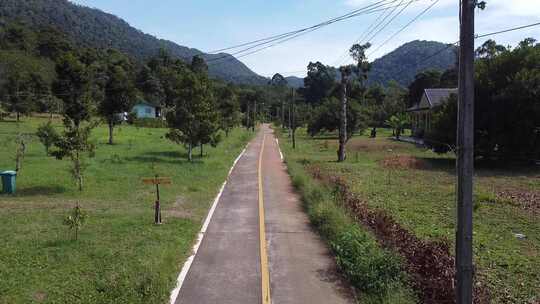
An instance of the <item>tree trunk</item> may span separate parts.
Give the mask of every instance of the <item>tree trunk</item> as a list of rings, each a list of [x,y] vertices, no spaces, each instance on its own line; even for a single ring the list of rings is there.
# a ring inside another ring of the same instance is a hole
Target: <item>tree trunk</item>
[[[192,145],[190,142],[188,145],[188,161],[191,162],[192,162]]]
[[[109,145],[113,145],[113,137],[114,123],[111,119],[108,123],[109,129],[109,139],[108,143]]]
[[[296,144],[295,135],[296,128],[293,128],[292,133],[292,146],[294,150],[296,148]]]
[[[20,120],[20,113],[18,112],[16,112],[16,121],[19,122]]]
[[[345,71],[342,71],[342,96],[340,122],[339,139],[338,162],[343,162],[346,158],[346,147],[345,147],[347,139],[347,76]]]
[[[202,159],[203,155],[203,146],[205,145],[201,144],[200,145],[200,156]]]

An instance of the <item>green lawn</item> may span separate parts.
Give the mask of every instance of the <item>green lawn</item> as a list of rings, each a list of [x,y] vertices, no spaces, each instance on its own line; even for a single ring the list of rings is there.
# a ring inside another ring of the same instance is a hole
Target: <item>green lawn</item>
[[[286,138],[282,138],[281,145],[288,162],[320,166],[326,173],[343,176],[353,188],[372,208],[384,208],[402,225],[423,239],[447,239],[453,246],[455,229],[455,189],[454,158],[450,155],[438,155],[410,144],[397,142],[387,137],[392,132],[380,129],[376,139],[356,135],[348,144],[348,160],[344,163],[336,163],[337,141],[333,135],[323,136],[313,139],[306,136],[304,132],[298,132],[298,147],[294,151]],[[540,171],[539,167],[484,164],[478,164],[475,179],[476,197],[474,219],[474,242],[475,258],[482,281],[487,284],[494,303],[534,303],[540,299],[540,235],[539,214],[523,207],[521,201],[498,198],[496,194],[504,190],[528,194],[540,193]],[[415,165],[390,170],[382,164],[385,159],[398,157],[415,160]],[[525,239],[516,239],[517,232],[526,235]]]
[[[18,190],[15,196],[0,195],[0,303],[165,303],[176,281],[182,262],[190,252],[192,243],[213,198],[226,177],[228,170],[251,136],[247,131],[237,129],[216,148],[206,147],[204,158],[196,157],[193,163],[187,163],[185,147],[170,142],[163,137],[167,130],[123,126],[116,129],[116,145],[107,146],[107,127],[99,127],[92,132],[97,148],[95,157],[88,159],[84,191],[79,194],[69,172],[69,161],[47,157],[43,147],[35,137],[31,138],[17,183]],[[38,125],[48,121],[44,118],[26,118],[22,122],[0,121],[0,170],[14,169],[15,148],[14,138],[17,133],[34,133]],[[172,177],[173,185],[162,187],[161,193],[164,225],[158,226],[153,225],[154,187],[141,183],[141,178],[156,175]],[[81,231],[77,242],[62,223],[64,218],[78,201],[89,216],[86,226]],[[61,127],[61,122],[57,120],[54,125]]]

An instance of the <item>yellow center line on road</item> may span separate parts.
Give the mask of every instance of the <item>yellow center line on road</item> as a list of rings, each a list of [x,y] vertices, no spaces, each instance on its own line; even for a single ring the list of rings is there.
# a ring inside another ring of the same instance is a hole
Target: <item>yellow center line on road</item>
[[[262,291],[262,304],[271,304],[270,295],[270,281],[269,272],[267,251],[266,244],[265,223],[264,206],[263,183],[262,174],[262,160],[266,136],[264,133],[259,157],[258,169],[259,199],[259,212],[260,252],[261,275]]]

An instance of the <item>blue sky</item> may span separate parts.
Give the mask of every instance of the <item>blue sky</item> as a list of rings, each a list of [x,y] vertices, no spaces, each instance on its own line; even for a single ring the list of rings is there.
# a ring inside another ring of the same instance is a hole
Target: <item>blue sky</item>
[[[103,10],[121,17],[133,26],[147,33],[204,51],[209,51],[309,26],[376,2],[376,0],[233,0],[226,1],[210,0],[76,0],[72,2]],[[240,59],[257,73],[267,77],[279,72],[287,76],[291,75],[304,76],[306,67],[309,61],[320,61],[326,64],[336,65],[346,63],[349,59],[343,54],[372,23],[377,18],[376,14],[360,16],[331,25],[283,44]],[[370,56],[370,61],[381,56],[402,44],[415,39],[454,42],[458,40],[458,0],[440,0],[433,8],[415,23]],[[480,34],[530,23],[540,22],[540,0],[487,0],[488,5],[487,10],[476,13],[476,32]],[[419,0],[411,5],[383,31],[372,40],[372,50],[376,48],[391,35],[435,0]],[[540,27],[514,32],[491,37],[501,44],[514,45],[524,37],[532,37],[540,40]]]

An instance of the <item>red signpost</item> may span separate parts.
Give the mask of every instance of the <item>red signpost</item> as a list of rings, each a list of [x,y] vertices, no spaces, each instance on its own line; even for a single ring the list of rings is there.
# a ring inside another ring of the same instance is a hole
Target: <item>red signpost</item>
[[[159,185],[168,185],[172,184],[172,182],[171,178],[167,177],[160,177],[157,175],[153,178],[146,178],[142,180],[144,184],[151,185],[155,185],[156,187],[156,191],[155,212],[155,224],[159,224],[158,225],[162,223],[161,213],[160,202],[160,196]]]

